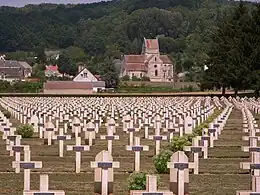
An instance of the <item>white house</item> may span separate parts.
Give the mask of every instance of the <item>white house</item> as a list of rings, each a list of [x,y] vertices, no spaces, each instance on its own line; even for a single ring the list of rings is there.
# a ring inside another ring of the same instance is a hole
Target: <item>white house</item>
[[[80,65],[78,68],[78,74],[74,77],[73,81],[75,82],[79,82],[90,83],[93,85],[93,91],[96,92],[99,90],[97,89],[101,89],[101,90],[105,89],[105,83],[104,81],[100,81],[97,76],[93,75],[86,67]]]

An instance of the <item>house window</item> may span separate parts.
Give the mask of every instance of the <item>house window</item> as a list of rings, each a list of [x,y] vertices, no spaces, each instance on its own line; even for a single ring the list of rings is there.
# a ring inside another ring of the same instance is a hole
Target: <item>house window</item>
[[[155,70],[155,76],[158,76],[158,70]]]
[[[140,73],[140,77],[142,77],[142,73]]]
[[[134,74],[134,73],[132,73],[132,77],[136,76]]]

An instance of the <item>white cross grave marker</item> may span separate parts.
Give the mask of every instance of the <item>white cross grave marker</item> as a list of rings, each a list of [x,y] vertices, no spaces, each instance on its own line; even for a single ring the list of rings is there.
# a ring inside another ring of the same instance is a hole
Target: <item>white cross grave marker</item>
[[[59,135],[55,135],[53,136],[53,140],[58,140],[59,142],[59,157],[63,157],[64,155],[63,156],[64,150],[64,141],[67,140],[71,140],[71,136],[69,135],[64,135],[64,130],[65,129],[61,128],[59,130]]]
[[[76,144],[74,145],[68,145],[67,148],[68,151],[75,151],[76,153],[75,162],[76,160],[75,165],[75,171],[76,173],[80,173],[81,163],[81,152],[85,151],[89,151],[90,149],[90,147],[86,145],[81,145],[81,137],[76,137]]]
[[[134,151],[135,153],[135,171],[138,172],[140,171],[140,152],[143,151],[149,151],[149,146],[144,146],[140,145],[140,137],[135,137],[135,145],[132,145],[126,146],[126,150],[129,151]]]
[[[24,169],[24,190],[30,190],[30,170],[33,169],[37,169],[42,168],[42,162],[40,161],[31,161],[31,154],[30,156],[31,151],[29,150],[24,150],[24,161],[18,161],[20,162],[13,161],[12,163],[12,167],[15,168],[19,167]]]
[[[49,176],[46,174],[42,174],[44,175],[40,175],[40,190],[33,190],[27,191],[27,190],[23,192],[23,195],[65,195],[65,192],[61,190],[49,190]]]

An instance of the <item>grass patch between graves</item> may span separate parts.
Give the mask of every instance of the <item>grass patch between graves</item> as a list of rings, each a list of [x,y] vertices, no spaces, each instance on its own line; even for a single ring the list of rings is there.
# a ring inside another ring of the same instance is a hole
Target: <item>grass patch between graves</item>
[[[223,109],[215,109],[212,115],[211,115],[202,123],[200,125],[193,129],[193,134],[189,135],[185,135],[182,137],[173,137],[173,138],[166,146],[162,148],[161,152],[156,156],[155,156],[153,161],[154,163],[155,169],[156,169],[158,173],[162,174],[169,173],[169,171],[167,167],[167,162],[169,162],[172,154],[175,152],[179,151],[183,151],[184,146],[190,146],[192,143],[192,139],[197,136],[201,136],[204,128],[209,128],[209,124],[212,122],[222,113]]]

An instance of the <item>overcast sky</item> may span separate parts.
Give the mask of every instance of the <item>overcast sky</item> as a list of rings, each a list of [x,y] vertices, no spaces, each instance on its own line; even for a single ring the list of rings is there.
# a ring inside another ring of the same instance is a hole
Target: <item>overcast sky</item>
[[[73,4],[82,3],[89,3],[103,1],[101,0],[0,0],[0,6],[6,5],[7,6],[23,7],[24,5],[28,4],[32,4],[49,3],[58,3],[62,4],[75,3]]]

